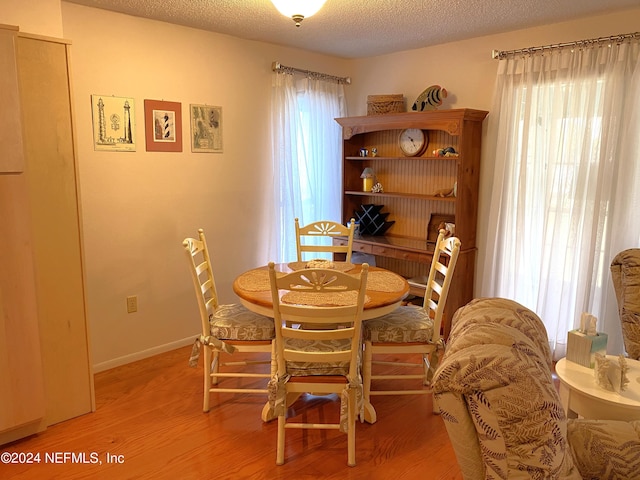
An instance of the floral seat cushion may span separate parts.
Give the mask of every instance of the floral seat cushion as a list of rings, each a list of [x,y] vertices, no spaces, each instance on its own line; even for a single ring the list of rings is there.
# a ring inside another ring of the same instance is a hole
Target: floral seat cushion
[[[267,340],[271,340],[275,338],[275,329],[273,319],[269,317],[252,312],[245,307],[239,304],[226,304],[219,306],[209,319],[211,336],[221,340],[250,340],[254,341]]]
[[[277,416],[286,406],[286,390],[285,385],[292,377],[316,375],[339,375],[345,377],[345,386],[340,399],[340,431],[347,433],[348,394],[351,389],[355,389],[356,407],[358,415],[362,416],[364,406],[361,374],[357,373],[356,378],[349,379],[349,362],[335,363],[321,363],[287,362],[287,373],[281,377],[276,374],[270,381],[268,387],[269,402],[273,411]],[[316,341],[311,341],[299,339],[284,338],[284,348],[288,350],[315,351],[323,351],[350,350],[351,343],[349,339],[343,339]]]
[[[374,343],[382,342],[389,343],[407,343],[418,342],[425,343],[431,340],[433,333],[433,320],[429,317],[426,309],[416,306],[407,305],[399,307],[392,312],[384,316],[364,321],[363,324],[363,334],[365,340],[369,340]]]

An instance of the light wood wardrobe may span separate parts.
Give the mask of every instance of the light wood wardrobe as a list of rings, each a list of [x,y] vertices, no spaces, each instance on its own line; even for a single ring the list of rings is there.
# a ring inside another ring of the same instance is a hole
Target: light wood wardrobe
[[[0,445],[45,429],[49,425],[93,411],[95,407],[86,315],[80,208],[70,85],[69,42],[21,33],[16,27],[0,25]]]

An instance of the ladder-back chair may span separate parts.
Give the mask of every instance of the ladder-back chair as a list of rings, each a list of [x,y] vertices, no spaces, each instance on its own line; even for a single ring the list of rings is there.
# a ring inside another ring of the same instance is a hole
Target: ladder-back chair
[[[389,389],[372,390],[372,379],[383,382],[411,379],[421,379],[424,386],[429,384],[438,362],[438,356],[444,348],[444,341],[441,336],[441,325],[445,305],[461,246],[459,239],[455,237],[445,238],[445,230],[440,230],[436,243],[422,307],[411,305],[401,306],[389,314],[363,322],[364,352],[363,370],[365,403],[370,407],[370,396],[375,395],[428,394],[432,392],[428,389],[409,390]],[[421,363],[373,361],[373,354],[415,354],[421,354]],[[422,372],[418,374],[401,373],[385,375],[372,373],[372,364],[380,364],[397,367],[422,368]],[[375,409],[367,407],[367,421],[373,424],[376,420]]]
[[[302,269],[283,276],[277,275],[273,264],[269,263],[269,272],[276,330],[276,347],[277,373],[270,383],[270,404],[278,419],[277,449],[276,464],[284,464],[285,444],[285,430],[290,429],[334,429],[347,433],[348,465],[355,466],[355,422],[360,413],[358,406],[362,404],[362,386],[360,373],[361,343],[361,325],[368,270],[368,265],[363,263],[361,273],[357,276],[330,269]],[[340,412],[340,421],[336,423],[308,423],[287,421],[288,406],[303,393],[312,393],[318,395],[337,394],[341,397]],[[299,325],[299,328],[289,327],[289,323]]]
[[[272,373],[259,373],[246,371],[246,367],[250,365],[270,363],[272,371],[275,366],[272,361],[259,358],[252,360],[221,362],[221,354],[232,354],[236,352],[242,352],[271,355],[275,332],[273,320],[268,317],[254,313],[239,304],[219,304],[209,252],[203,230],[198,229],[199,239],[187,238],[182,242],[189,265],[200,314],[202,333],[196,340],[190,363],[195,367],[201,347],[204,352],[204,394],[203,411],[208,412],[210,408],[210,392],[243,393],[267,393],[267,380],[261,388],[242,387],[242,379],[270,378]],[[219,381],[223,378],[238,378],[238,386],[219,387]],[[268,412],[263,410],[263,419],[268,418]],[[222,372],[219,367],[229,367]]]

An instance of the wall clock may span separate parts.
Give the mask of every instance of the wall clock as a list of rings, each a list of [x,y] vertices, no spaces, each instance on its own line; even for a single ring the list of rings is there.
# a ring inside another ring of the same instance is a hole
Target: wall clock
[[[399,136],[399,146],[403,154],[410,157],[420,155],[426,148],[428,144],[427,136],[423,130],[414,128],[402,130]]]

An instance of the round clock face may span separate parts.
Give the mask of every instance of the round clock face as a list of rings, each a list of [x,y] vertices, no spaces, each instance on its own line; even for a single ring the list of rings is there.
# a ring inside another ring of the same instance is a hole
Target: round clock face
[[[425,133],[420,129],[405,129],[400,133],[399,140],[399,146],[405,156],[415,156],[421,154],[427,146],[427,139]]]

